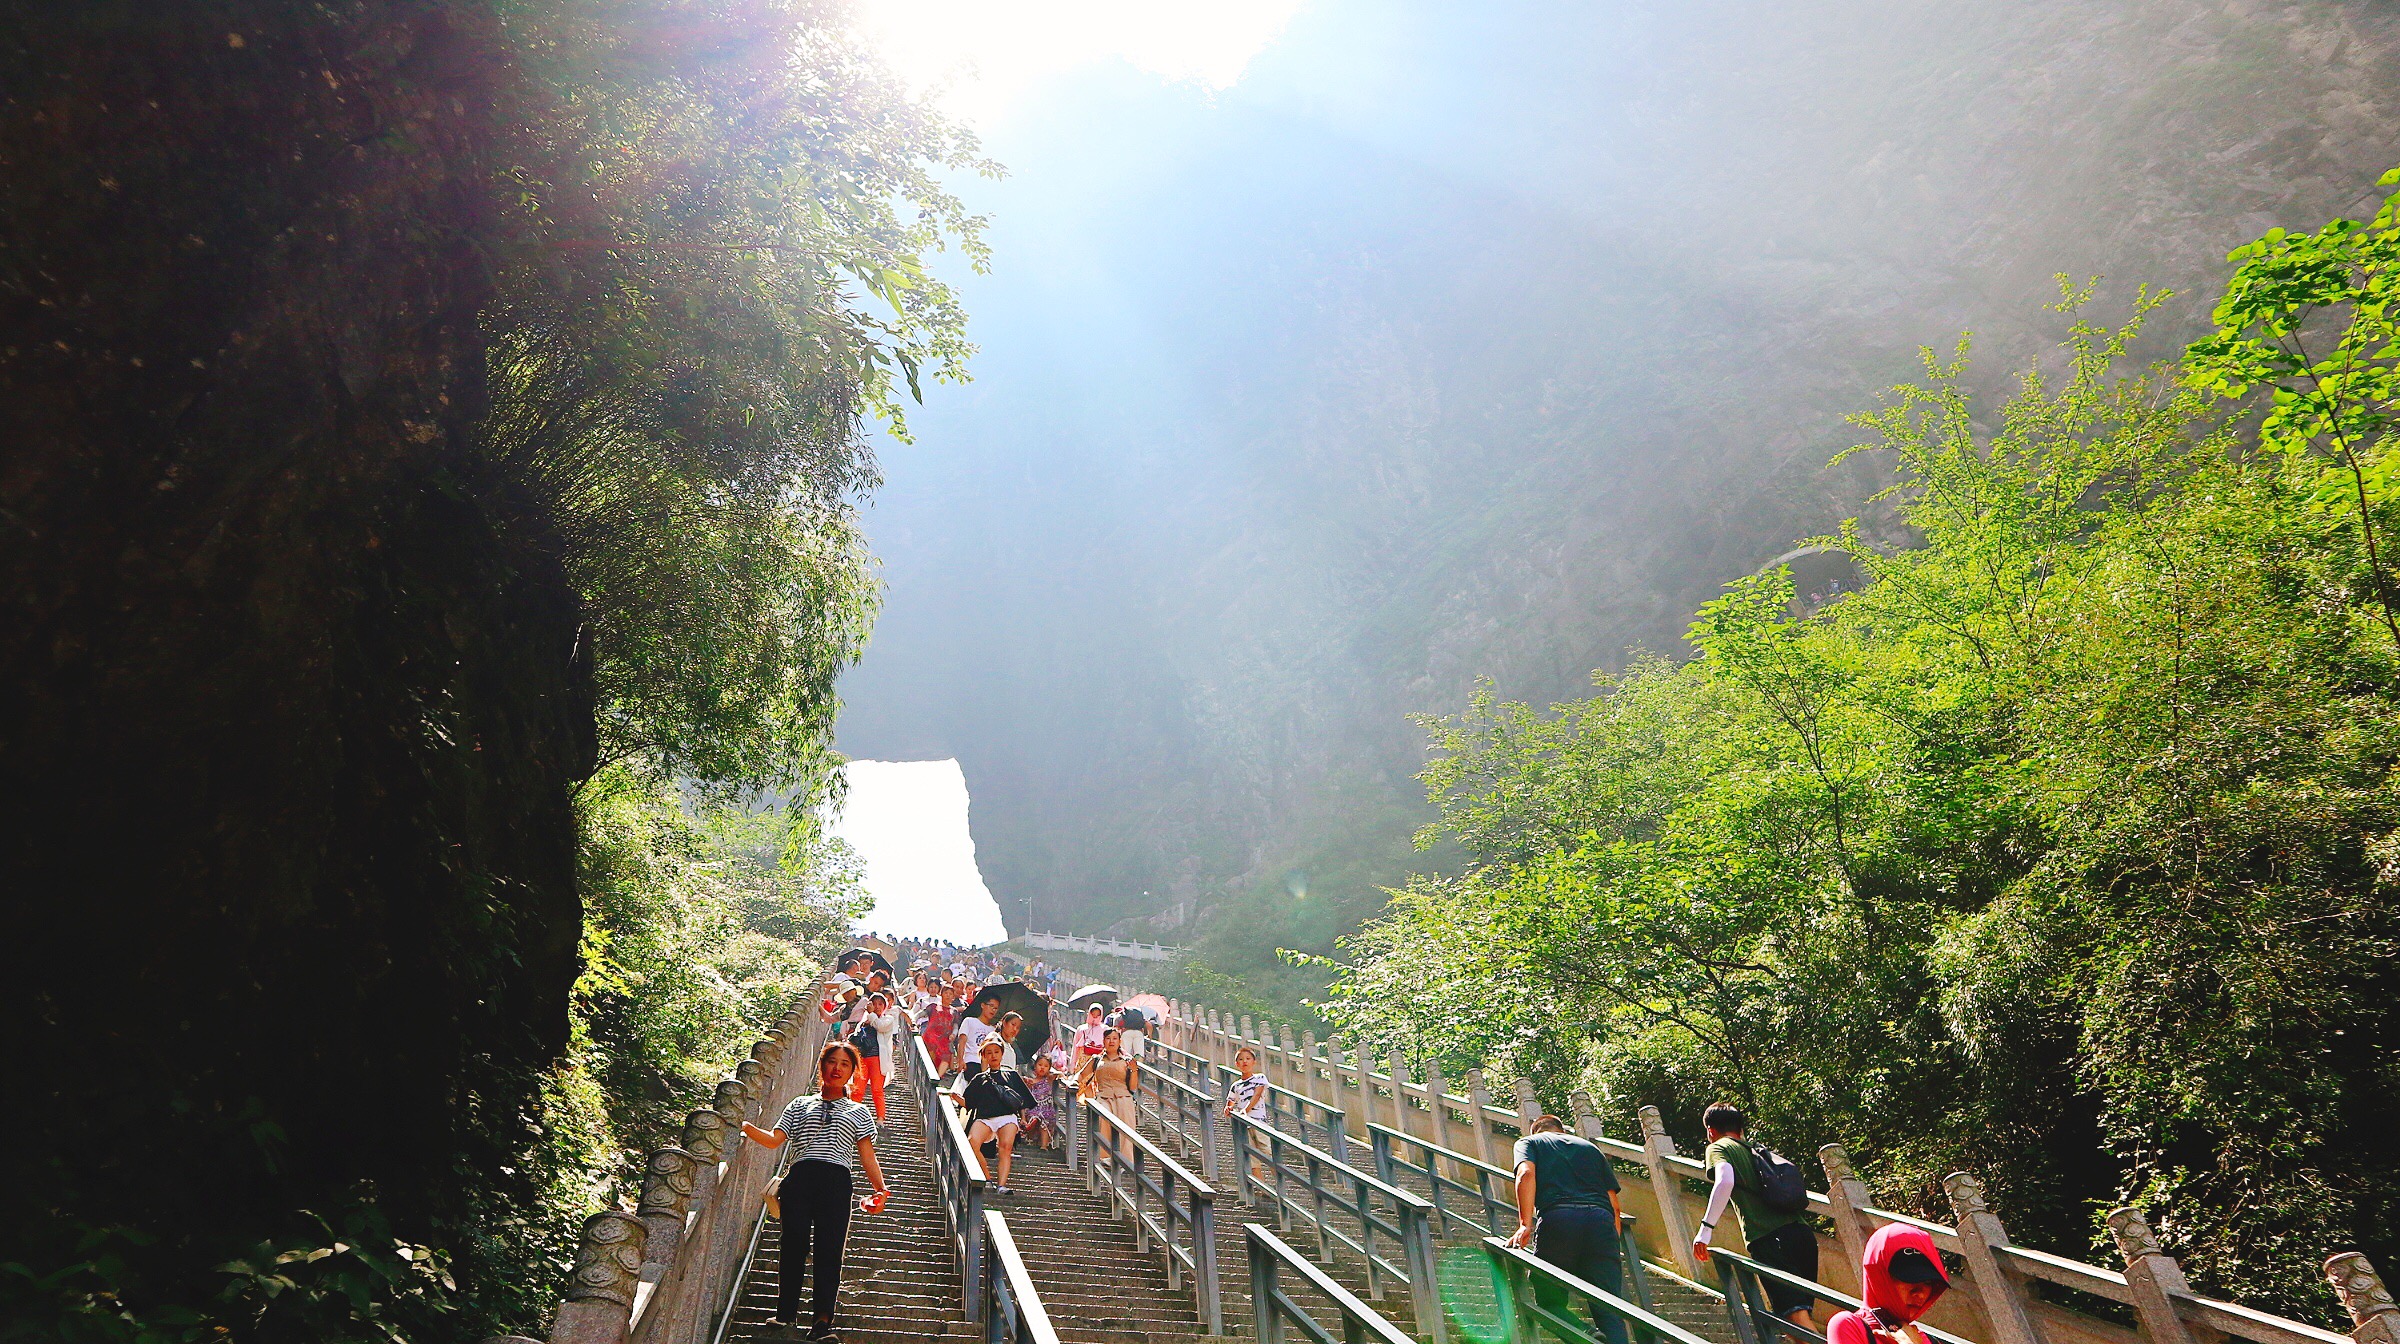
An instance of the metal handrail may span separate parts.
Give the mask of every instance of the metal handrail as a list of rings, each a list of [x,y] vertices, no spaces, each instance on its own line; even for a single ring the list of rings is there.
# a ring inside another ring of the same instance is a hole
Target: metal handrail
[[[948,1234],[961,1275],[962,1299],[971,1320],[981,1320],[984,1300],[986,1173],[959,1117],[940,1092],[940,1076],[920,1036],[912,1028],[907,1030],[912,1054],[912,1073],[919,1102],[925,1154],[934,1176],[935,1191],[943,1207]]]
[[[987,1209],[983,1215],[985,1233],[983,1243],[987,1260],[982,1278],[986,1286],[986,1300],[979,1318],[984,1322],[984,1344],[1059,1344],[1058,1337],[1001,1213]]]
[[[1501,1321],[1506,1331],[1507,1344],[1540,1344],[1544,1331],[1572,1344],[1602,1344],[1601,1338],[1587,1321],[1543,1303],[1539,1285],[1582,1296],[1628,1324],[1646,1344],[1707,1344],[1702,1338],[1668,1321],[1640,1305],[1609,1292],[1496,1237],[1486,1237],[1482,1242],[1492,1268]]]
[[[1149,1054],[1155,1052],[1161,1055],[1162,1071],[1175,1074],[1191,1085],[1203,1087],[1215,1066],[1206,1056],[1154,1039],[1145,1044],[1145,1064]]]
[[[1136,1090],[1137,1112],[1150,1115],[1162,1135],[1173,1135],[1179,1146],[1179,1156],[1188,1157],[1196,1149],[1201,1155],[1203,1177],[1212,1183],[1221,1179],[1217,1125],[1213,1124],[1216,1099],[1203,1089],[1194,1088],[1166,1073],[1144,1070],[1142,1086]],[[1140,1103],[1145,1094],[1154,1103],[1145,1110]]]
[[[1295,1212],[1316,1232],[1319,1260],[1331,1263],[1337,1243],[1363,1262],[1369,1298],[1382,1299],[1386,1276],[1408,1287],[1418,1326],[1437,1344],[1443,1344],[1445,1334],[1432,1249],[1432,1204],[1420,1196],[1360,1170],[1249,1115],[1232,1116],[1236,1144],[1232,1156],[1248,1204],[1254,1191],[1272,1199],[1281,1230],[1289,1231]],[[1402,1261],[1396,1265],[1377,1252],[1378,1236],[1395,1245]],[[1332,1210],[1346,1214],[1358,1228],[1355,1236],[1333,1222]],[[1307,1192],[1305,1203],[1298,1199],[1287,1183]],[[1378,1198],[1391,1209],[1388,1216],[1377,1212]],[[1271,1182],[1258,1174],[1262,1164],[1271,1175]]]
[[[1268,1081],[1265,1085],[1269,1118],[1277,1129],[1311,1143],[1328,1152],[1337,1160],[1347,1163],[1351,1158],[1346,1111]],[[1222,1095],[1240,1076],[1230,1067],[1218,1064],[1215,1068],[1218,1095]]]
[[[1081,1146],[1080,1161],[1088,1189],[1098,1193],[1105,1189],[1115,1206],[1129,1212],[1136,1226],[1136,1251],[1147,1251],[1153,1239],[1166,1251],[1170,1289],[1182,1289],[1187,1274],[1192,1282],[1198,1318],[1211,1335],[1223,1335],[1222,1295],[1215,1241],[1214,1187],[1169,1156],[1136,1128],[1102,1109],[1098,1100],[1076,1092],[1069,1104],[1092,1111],[1079,1116],[1070,1141]],[[1178,1228],[1188,1237],[1188,1245],[1177,1242]],[[1111,1138],[1102,1139],[1103,1120]]]
[[[1399,1185],[1401,1170],[1423,1178],[1446,1236],[1452,1222],[1462,1222],[1486,1235],[1504,1235],[1503,1217],[1514,1215],[1513,1172],[1381,1124],[1369,1124],[1368,1135],[1378,1178]],[[1445,1206],[1443,1198],[1445,1189],[1475,1197],[1483,1208],[1484,1217],[1481,1223]],[[1472,1185],[1441,1173],[1442,1161],[1474,1174]],[[1396,1151],[1399,1144],[1411,1145],[1427,1154],[1422,1163],[1410,1163]]]
[[[1711,1247],[1708,1261],[1716,1266],[1722,1292],[1738,1338],[1745,1344],[1772,1344],[1777,1334],[1823,1343],[1825,1334],[1813,1332],[1775,1314],[1768,1308],[1760,1281],[1769,1280],[1800,1289],[1849,1309],[1864,1309],[1864,1301],[1817,1282],[1762,1263],[1742,1253]],[[1918,1322],[1916,1329],[1937,1344],[1973,1344],[1964,1338]],[[1762,1332],[1759,1328],[1762,1322],[1769,1328]]]
[[[1402,1171],[1424,1179],[1445,1236],[1451,1235],[1451,1223],[1463,1224],[1479,1236],[1503,1236],[1515,1220],[1514,1172],[1377,1123],[1369,1125],[1379,1178],[1398,1186]],[[1636,1300],[1646,1309],[1653,1307],[1646,1262],[1641,1259],[1632,1215],[1619,1213],[1618,1224],[1620,1256]],[[1481,1203],[1484,1217],[1480,1222],[1443,1204],[1442,1194],[1445,1188],[1475,1195]],[[1476,1174],[1474,1187],[1440,1174],[1437,1164],[1446,1159]],[[1408,1143],[1428,1154],[1422,1164],[1411,1163],[1397,1154],[1396,1143]]]
[[[1254,1337],[1258,1344],[1283,1344],[1285,1323],[1298,1326],[1313,1344],[1337,1344],[1336,1337],[1282,1289],[1280,1278],[1287,1269],[1300,1275],[1315,1291],[1331,1301],[1343,1320],[1339,1344],[1416,1344],[1407,1333],[1392,1324],[1259,1223],[1245,1223],[1244,1230],[1250,1274]]]

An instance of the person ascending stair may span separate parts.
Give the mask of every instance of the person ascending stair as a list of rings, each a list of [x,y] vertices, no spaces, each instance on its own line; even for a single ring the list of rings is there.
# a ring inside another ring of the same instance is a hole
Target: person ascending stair
[[[980,1046],[980,1068],[961,1079],[959,1090],[951,1095],[970,1117],[969,1141],[978,1153],[986,1142],[996,1143],[998,1152],[993,1191],[1002,1197],[1013,1193],[1008,1184],[1013,1151],[1023,1113],[1032,1109],[1036,1103],[1018,1071],[1003,1062],[1007,1047],[996,1034],[984,1037]]]
[[[745,1122],[741,1130],[748,1139],[773,1149],[795,1140],[799,1146],[789,1170],[769,1192],[769,1212],[782,1223],[781,1260],[776,1324],[788,1328],[797,1321],[800,1285],[812,1245],[816,1253],[813,1322],[807,1338],[835,1343],[834,1326],[843,1252],[855,1190],[850,1160],[855,1153],[875,1192],[861,1207],[872,1214],[890,1194],[872,1146],[878,1129],[873,1109],[847,1096],[848,1085],[859,1070],[860,1056],[852,1044],[836,1041],[825,1046],[818,1061],[820,1094],[793,1099],[771,1132]]]

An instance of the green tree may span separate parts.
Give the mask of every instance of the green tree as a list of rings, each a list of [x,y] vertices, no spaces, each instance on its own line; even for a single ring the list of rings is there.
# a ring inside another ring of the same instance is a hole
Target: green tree
[[[1427,787],[1443,818],[1421,840],[1456,839],[1475,861],[1457,877],[1419,877],[1354,941],[1327,1013],[1365,1035],[1408,1039],[1461,1065],[1494,1055],[1534,1077],[1580,1077],[1618,1119],[1651,1102],[1688,1132],[1705,1101],[1735,1097],[1788,1152],[1844,1140],[1891,1201],[1936,1212],[1939,1176],[1962,1167],[1983,1173],[2020,1236],[2070,1249],[2101,1237],[2093,1209],[2138,1200],[2204,1283],[2317,1319],[2334,1314],[2313,1266],[2346,1246],[2391,1258],[2395,1185],[2360,1123],[2400,1098],[2392,1021],[2400,709],[2383,572],[2390,529],[2393,202],[2371,222],[2272,236],[2240,251],[2217,331],[2173,367],[2125,372],[2126,349],[2164,296],[2139,295],[2119,327],[2072,320],[2062,351],[1987,411],[1970,389],[1965,345],[1856,420],[1898,469],[1890,500],[1918,543],[1880,549],[1853,523],[1835,540],[1871,582],[1814,610],[1801,609],[1785,573],[1742,580],[1697,613],[1691,662],[1641,661],[1591,698],[1541,712],[1480,694],[1461,717],[1435,722]],[[2089,304],[2089,286],[2065,289],[2063,312]]]

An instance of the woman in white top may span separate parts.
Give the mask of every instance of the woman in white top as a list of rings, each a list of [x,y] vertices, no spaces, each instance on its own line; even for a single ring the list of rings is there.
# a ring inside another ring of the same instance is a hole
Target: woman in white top
[[[774,1149],[796,1140],[799,1145],[790,1168],[770,1197],[769,1210],[783,1225],[776,1322],[788,1326],[797,1320],[800,1286],[812,1243],[817,1253],[811,1339],[839,1342],[833,1331],[844,1244],[853,1203],[854,1185],[850,1163],[854,1153],[876,1192],[865,1211],[878,1211],[889,1192],[872,1145],[878,1129],[872,1110],[844,1095],[859,1066],[859,1054],[850,1044],[836,1041],[827,1045],[818,1058],[819,1094],[794,1099],[771,1132],[744,1121],[741,1132],[752,1141]]]
[[[852,1085],[852,1100],[871,1100],[879,1122],[885,1118],[885,1085],[888,1079],[898,1076],[897,1043],[900,1037],[898,1019],[885,992],[877,991],[869,996],[862,1012],[851,1026],[852,1040],[861,1042],[861,1053],[865,1056],[861,1072]]]
[[[1087,1009],[1087,1021],[1074,1033],[1074,1046],[1081,1057],[1096,1057],[1102,1053],[1105,1035],[1108,1030],[1105,1021],[1105,1010],[1100,1004],[1094,1003]]]
[[[1251,1046],[1243,1045],[1236,1050],[1234,1063],[1238,1077],[1226,1090],[1224,1113],[1230,1119],[1237,1116],[1246,1117],[1262,1125],[1271,1125],[1271,1098],[1269,1082],[1260,1068],[1258,1053]],[[1238,1150],[1249,1150],[1249,1141],[1237,1123],[1232,1134]],[[1254,1159],[1250,1164],[1252,1176],[1264,1184],[1269,1175],[1264,1166]]]

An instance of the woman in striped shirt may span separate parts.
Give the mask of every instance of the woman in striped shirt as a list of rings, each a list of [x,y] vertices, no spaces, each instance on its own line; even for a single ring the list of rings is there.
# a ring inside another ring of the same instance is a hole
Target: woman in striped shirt
[[[811,1339],[834,1342],[834,1312],[854,1188],[850,1161],[854,1152],[873,1187],[874,1196],[860,1207],[871,1213],[880,1209],[889,1192],[872,1146],[878,1127],[873,1109],[847,1096],[848,1085],[859,1070],[860,1056],[852,1044],[838,1041],[826,1045],[818,1060],[820,1093],[793,1099],[772,1132],[744,1122],[743,1135],[771,1149],[796,1140],[798,1148],[775,1196],[781,1206],[774,1211],[782,1224],[781,1266],[776,1322],[787,1327],[797,1320],[800,1283],[813,1240],[817,1258]]]

